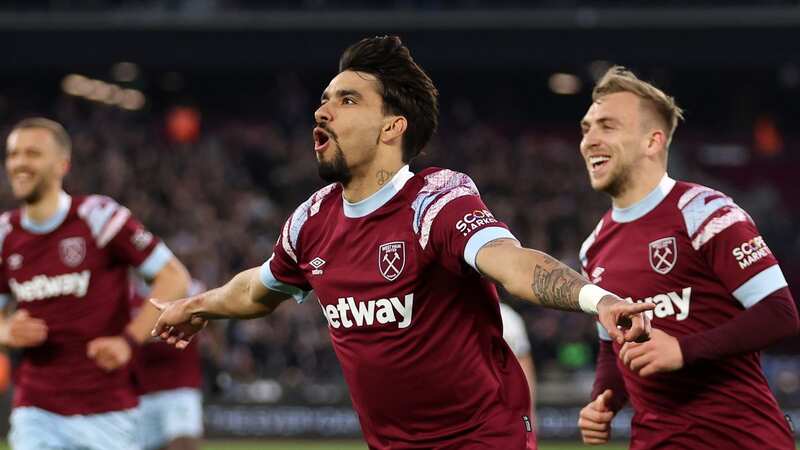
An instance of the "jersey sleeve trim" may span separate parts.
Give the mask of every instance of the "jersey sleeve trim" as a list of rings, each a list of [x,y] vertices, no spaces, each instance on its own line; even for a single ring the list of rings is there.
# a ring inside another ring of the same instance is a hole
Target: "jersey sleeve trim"
[[[103,248],[116,236],[131,216],[131,213],[129,209],[125,207],[120,207],[110,220],[106,224],[102,229],[97,237],[97,241],[98,247]]]
[[[781,270],[779,265],[775,264],[752,277],[733,292],[733,296],[746,308],[750,308],[769,295],[777,290],[789,286]]]
[[[476,232],[467,242],[464,249],[464,261],[480,273],[476,265],[477,254],[482,247],[488,243],[497,239],[508,238],[516,240],[516,237],[507,229],[500,227],[488,227]]]
[[[13,228],[10,221],[11,213],[9,212],[4,212],[0,217],[0,249],[1,251],[6,238],[11,232]]]
[[[171,250],[163,242],[159,242],[151,252],[150,254],[137,269],[138,273],[146,279],[151,279],[155,277],[174,256]]]
[[[333,183],[316,192],[307,200],[297,208],[289,219],[285,223],[282,234],[281,243],[284,250],[295,263],[298,261],[296,249],[297,249],[300,233],[307,220],[319,212],[323,200],[334,190],[337,184]]]
[[[427,246],[433,221],[441,210],[450,202],[456,198],[467,195],[480,196],[479,191],[470,177],[465,174],[447,169],[442,169],[429,174],[424,177],[425,182],[411,206],[414,211],[413,231],[419,235],[419,243],[423,249]]]
[[[602,228],[604,222],[602,218],[592,232],[582,244],[579,253],[579,260],[581,264],[584,269],[588,266],[588,252],[591,247],[594,243]]]
[[[612,341],[612,340],[607,330],[598,322],[596,322],[596,325],[599,339],[605,341]]]
[[[120,231],[131,216],[130,210],[109,197],[98,195],[93,195],[86,198],[78,208],[78,214],[87,224],[96,243],[99,248],[104,248]]]
[[[692,245],[695,250],[699,250],[702,246],[713,239],[717,235],[731,226],[739,222],[746,222],[750,220],[748,215],[744,211],[737,207],[720,216],[709,220],[699,233],[692,239]]]
[[[434,220],[445,206],[455,199],[463,196],[474,195],[478,195],[477,190],[469,187],[459,187],[451,190],[439,198],[434,202],[423,216],[420,228],[420,235],[419,242],[422,248],[425,249],[430,238],[430,233]]]
[[[302,303],[311,291],[306,291],[298,287],[277,280],[271,271],[270,264],[275,255],[273,255],[261,266],[259,274],[261,283],[266,287],[271,290],[284,293],[293,297],[297,303]]]
[[[2,309],[6,307],[12,300],[12,296],[9,294],[0,294],[0,309]]]

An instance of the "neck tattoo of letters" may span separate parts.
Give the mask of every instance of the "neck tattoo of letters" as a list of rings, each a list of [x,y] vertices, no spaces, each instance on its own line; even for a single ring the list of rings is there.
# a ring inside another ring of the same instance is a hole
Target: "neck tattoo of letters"
[[[386,170],[382,169],[381,169],[377,172],[376,176],[379,186],[383,186],[384,185],[391,180],[395,173],[396,172],[390,172]]]

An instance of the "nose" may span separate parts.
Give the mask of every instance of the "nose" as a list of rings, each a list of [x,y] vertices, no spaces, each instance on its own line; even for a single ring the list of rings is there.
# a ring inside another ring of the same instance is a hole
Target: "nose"
[[[327,103],[323,103],[325,104],[320,105],[314,113],[314,117],[316,122],[318,123],[331,121],[332,115],[329,108]]]
[[[590,129],[584,134],[580,143],[580,151],[585,154],[589,150],[595,147],[599,144],[599,140],[596,137],[595,133]]]

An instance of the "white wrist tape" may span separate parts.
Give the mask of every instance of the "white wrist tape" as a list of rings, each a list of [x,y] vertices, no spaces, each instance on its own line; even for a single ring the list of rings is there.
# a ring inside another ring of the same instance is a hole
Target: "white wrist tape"
[[[586,284],[579,290],[579,305],[583,311],[592,314],[598,314],[597,306],[600,300],[605,296],[613,294],[593,284]]]

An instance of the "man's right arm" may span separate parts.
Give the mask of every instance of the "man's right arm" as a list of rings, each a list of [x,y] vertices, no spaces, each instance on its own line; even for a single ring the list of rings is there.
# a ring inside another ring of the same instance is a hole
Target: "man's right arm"
[[[227,284],[195,296],[171,302],[162,302],[156,299],[150,301],[162,311],[152,333],[153,336],[158,336],[170,343],[182,348],[186,346],[194,335],[204,327],[209,319],[231,318],[246,319],[261,317],[271,313],[284,301],[292,296],[268,288],[262,283],[258,267],[242,272],[233,277]]]
[[[611,422],[616,414],[625,404],[628,398],[622,375],[617,364],[617,359],[614,353],[612,342],[607,339],[607,333],[598,326],[601,335],[599,352],[597,358],[595,381],[591,395],[591,401],[580,411],[578,424],[584,444],[594,445],[607,443],[611,434]]]

